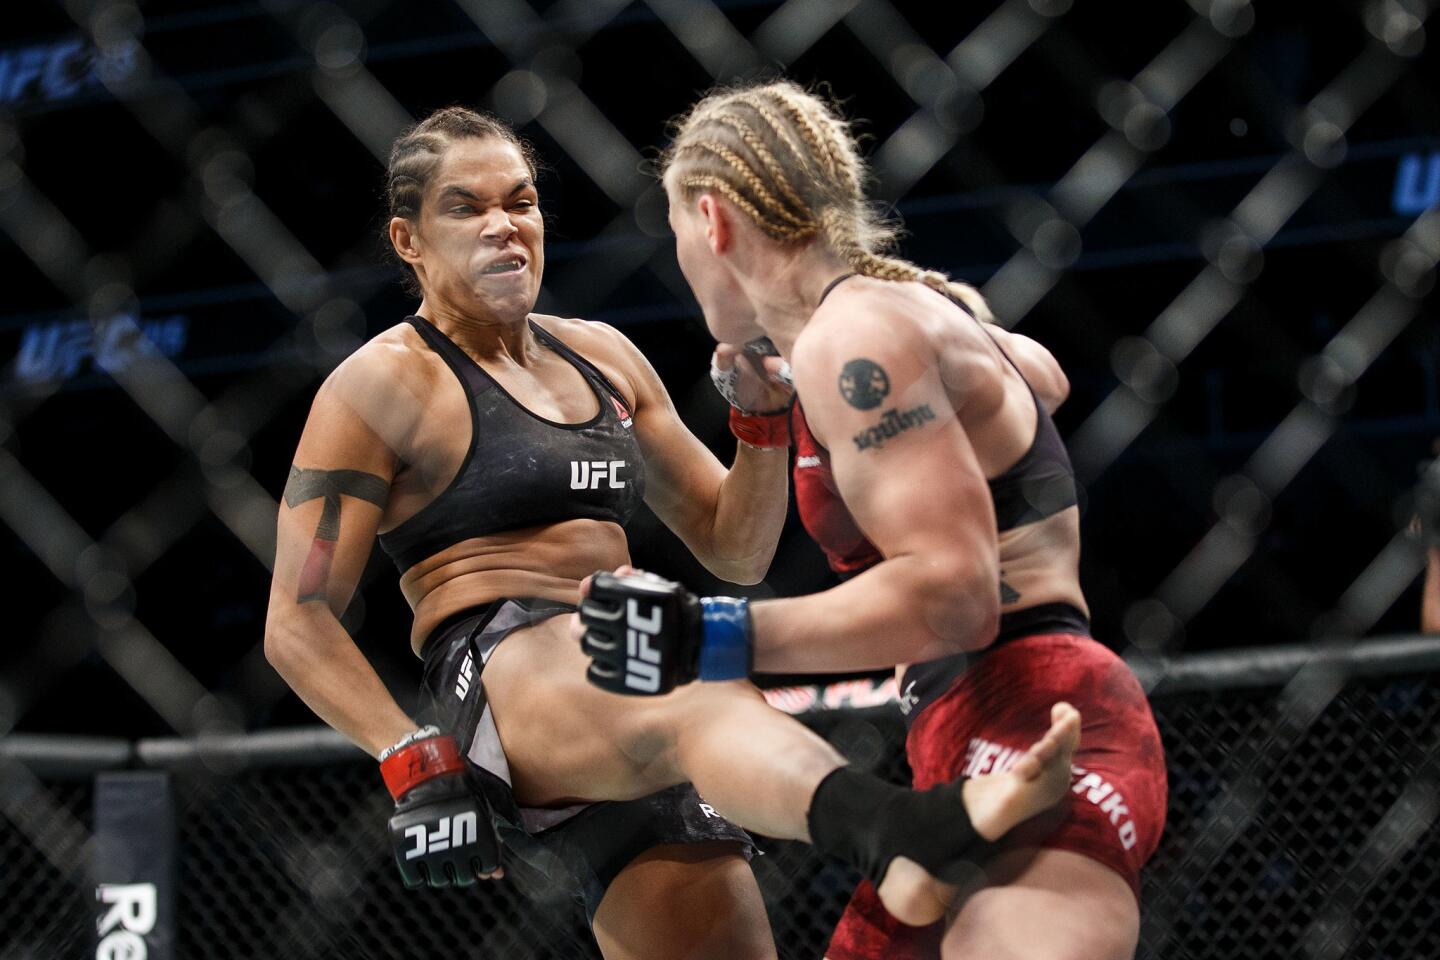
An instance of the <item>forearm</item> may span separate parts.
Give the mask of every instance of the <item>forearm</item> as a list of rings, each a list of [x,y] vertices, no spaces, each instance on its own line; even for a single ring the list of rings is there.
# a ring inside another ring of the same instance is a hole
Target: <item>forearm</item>
[[[755,583],[763,578],[773,557],[786,518],[788,491],[788,451],[784,448],[757,448],[738,442],[735,460],[716,491],[714,516],[710,528],[706,556],[700,557],[711,571],[733,583]]]
[[[1440,633],[1440,547],[1428,547],[1427,552],[1427,563],[1422,601],[1421,631],[1427,633]]]
[[[983,585],[979,589],[967,588],[965,577],[936,577],[932,567],[919,557],[891,558],[831,590],[807,596],[751,603],[755,671],[770,673],[815,673],[878,669],[984,648],[993,640],[998,620],[998,596],[992,597]],[[984,577],[972,577],[970,583],[979,583]]]
[[[415,721],[401,710],[372,667],[330,611],[316,603],[277,614],[273,609],[267,624],[265,646],[267,658],[294,691],[325,723],[343,734],[373,756],[416,727]]]

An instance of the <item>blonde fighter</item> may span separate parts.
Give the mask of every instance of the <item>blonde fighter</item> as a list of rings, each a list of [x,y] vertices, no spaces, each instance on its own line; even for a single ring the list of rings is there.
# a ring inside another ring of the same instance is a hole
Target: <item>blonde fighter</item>
[[[716,91],[681,118],[662,163],[679,263],[719,341],[767,336],[792,365],[797,389],[795,478],[800,515],[846,582],[820,595],[758,602],[725,621],[679,622],[661,647],[672,682],[768,672],[839,671],[899,665],[909,730],[906,746],[918,788],[1008,767],[1033,739],[1046,705],[1064,698],[1085,717],[1070,804],[1051,833],[1038,824],[1011,837],[986,860],[987,885],[955,906],[947,922],[923,931],[904,925],[863,884],[830,945],[831,960],[934,956],[942,947],[946,958],[1067,957],[1107,960],[1133,955],[1138,931],[1138,871],[1157,845],[1166,812],[1162,747],[1143,692],[1121,660],[1089,637],[1087,608],[1078,582],[1079,514],[1070,462],[1049,415],[1069,390],[1065,375],[1043,346],[988,324],[990,310],[974,290],[881,252],[893,235],[864,194],[866,172],[847,124],[831,105],[789,82]],[[625,658],[604,647],[603,616],[629,596],[628,581],[597,580],[576,631],[594,661],[592,678],[605,685],[626,668]],[[702,610],[724,610],[725,598],[704,598]]]

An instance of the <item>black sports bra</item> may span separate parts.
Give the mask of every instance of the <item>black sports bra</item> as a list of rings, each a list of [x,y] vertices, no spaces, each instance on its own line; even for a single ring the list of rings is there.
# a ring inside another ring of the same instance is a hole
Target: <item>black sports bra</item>
[[[1074,472],[1062,439],[1053,422],[1019,368],[1001,346],[991,337],[998,349],[1029,389],[1037,413],[1036,430],[1031,445],[1016,462],[999,476],[987,480],[996,513],[998,531],[1002,532],[1041,520],[1078,503]],[[943,291],[931,287],[945,297],[984,328],[983,324],[963,302]],[[848,273],[833,280],[822,292],[821,303],[840,282],[856,274]]]
[[[530,327],[542,344],[560,354],[580,372],[599,400],[599,412],[587,422],[570,424],[547,420],[526,409],[440,330],[421,317],[405,318],[457,376],[467,396],[471,414],[471,440],[466,456],[448,488],[418,512],[378,539],[402,573],[420,561],[466,539],[571,519],[597,519],[624,525],[643,501],[645,477],[642,458],[626,400],[599,370],[531,319]]]

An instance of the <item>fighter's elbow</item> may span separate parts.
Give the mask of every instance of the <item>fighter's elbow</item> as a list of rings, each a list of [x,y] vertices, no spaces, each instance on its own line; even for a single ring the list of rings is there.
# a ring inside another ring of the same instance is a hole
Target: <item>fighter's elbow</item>
[[[969,562],[936,565],[933,580],[926,583],[923,601],[928,632],[934,636],[933,645],[938,657],[982,650],[992,644],[998,628],[1000,609],[997,572],[991,564]]]
[[[768,564],[758,565],[732,561],[714,561],[705,565],[708,571],[716,577],[729,583],[745,586],[761,583],[768,569]]]
[[[277,617],[273,609],[266,621],[263,642],[264,654],[268,663],[277,670],[282,670],[293,648],[293,632],[285,622],[284,617]]]
[[[727,582],[739,585],[753,585],[761,583],[769,571],[774,555],[773,544],[769,549],[758,550],[748,555],[737,557],[722,556],[717,553],[704,558],[704,565],[711,574]]]
[[[263,644],[263,649],[267,662],[283,676],[295,665],[307,645],[307,638],[312,631],[306,629],[306,613],[294,603],[272,603],[266,617]]]
[[[762,582],[769,566],[760,566],[741,569],[734,571],[728,579],[737,585],[752,586]]]

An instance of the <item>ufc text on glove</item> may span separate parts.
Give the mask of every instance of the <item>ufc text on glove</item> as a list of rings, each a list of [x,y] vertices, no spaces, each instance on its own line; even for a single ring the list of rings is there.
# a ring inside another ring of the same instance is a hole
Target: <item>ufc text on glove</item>
[[[649,575],[618,576],[600,571],[592,579],[589,595],[581,602],[579,615],[585,629],[581,647],[592,660],[586,675],[593,684],[612,692],[635,695],[661,695],[693,680],[720,681],[748,677],[751,664],[751,627],[747,599],[720,597],[698,598],[678,583]]]

